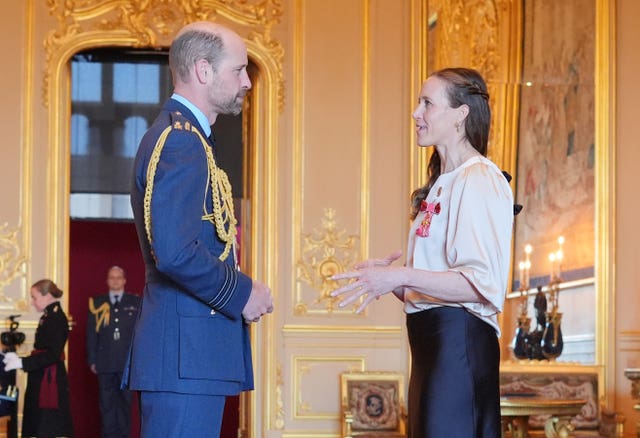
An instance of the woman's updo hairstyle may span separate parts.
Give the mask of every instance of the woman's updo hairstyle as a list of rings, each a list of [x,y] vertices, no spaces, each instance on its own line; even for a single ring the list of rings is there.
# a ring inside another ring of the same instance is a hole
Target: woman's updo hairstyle
[[[48,294],[52,295],[55,298],[59,298],[63,295],[63,291],[51,280],[47,279],[42,279],[33,284],[32,287],[40,292],[40,294],[44,296]]]

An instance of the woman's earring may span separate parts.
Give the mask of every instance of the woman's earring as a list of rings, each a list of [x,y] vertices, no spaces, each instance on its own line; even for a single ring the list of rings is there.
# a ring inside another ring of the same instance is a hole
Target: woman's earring
[[[454,124],[456,131],[457,132],[459,133],[460,124],[459,122],[455,122],[455,126]]]

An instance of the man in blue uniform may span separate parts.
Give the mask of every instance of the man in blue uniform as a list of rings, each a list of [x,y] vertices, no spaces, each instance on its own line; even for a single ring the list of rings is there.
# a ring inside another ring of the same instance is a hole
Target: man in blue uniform
[[[234,31],[210,22],[198,22],[185,26],[178,34],[170,47],[169,62],[173,78],[174,93],[141,141],[135,161],[131,200],[137,231],[146,268],[146,282],[140,314],[134,332],[129,372],[124,378],[131,390],[139,390],[141,398],[142,437],[213,437],[219,435],[225,397],[254,388],[248,325],[274,309],[271,291],[267,286],[238,271],[236,256],[236,222],[230,185],[226,173],[218,167],[210,134],[218,114],[239,114],[245,94],[252,87],[247,72],[248,57],[245,43]]]
[[[129,436],[131,420],[131,391],[119,388],[121,381],[140,301],[138,296],[125,292],[126,279],[124,270],[116,265],[108,270],[107,282],[109,293],[89,299],[89,313],[87,323],[87,358],[91,371],[97,375],[99,388],[99,402],[102,427],[102,438],[121,438]]]

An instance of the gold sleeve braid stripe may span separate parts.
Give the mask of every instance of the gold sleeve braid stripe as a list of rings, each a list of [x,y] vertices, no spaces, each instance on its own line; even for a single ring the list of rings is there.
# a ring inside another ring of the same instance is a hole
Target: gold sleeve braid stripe
[[[200,140],[207,158],[208,168],[208,181],[210,181],[213,212],[209,213],[206,208],[206,200],[207,188],[203,202],[203,215],[201,219],[211,222],[215,227],[217,235],[225,244],[225,248],[218,258],[223,261],[227,258],[234,246],[237,232],[236,228],[237,222],[234,211],[231,186],[226,173],[217,167],[212,151],[206,140],[198,130],[187,121],[183,126],[180,121],[176,121],[162,132],[158,139],[151,155],[147,171],[146,184],[144,199],[144,215],[145,229],[149,243],[152,247],[151,218],[151,201],[156,170],[159,162],[161,153],[169,133],[174,129],[183,130],[188,130],[196,134]]]

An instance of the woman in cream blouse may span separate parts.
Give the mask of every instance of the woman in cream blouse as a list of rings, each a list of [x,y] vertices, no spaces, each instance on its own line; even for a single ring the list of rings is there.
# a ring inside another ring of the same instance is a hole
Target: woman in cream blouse
[[[354,279],[351,283],[333,292],[333,296],[345,294],[340,306],[346,306],[362,298],[358,313],[381,295],[392,292],[404,302],[412,361],[409,389],[409,437],[454,438],[500,437],[498,315],[504,303],[510,259],[513,213],[513,194],[503,173],[486,157],[490,122],[489,98],[485,82],[477,71],[464,68],[450,68],[435,72],[423,83],[414,116],[418,146],[435,146],[429,165],[428,183],[412,194],[412,224],[409,235],[405,266],[390,266],[402,253],[398,251],[383,259],[368,260],[357,265],[356,270],[336,275],[333,279]]]

